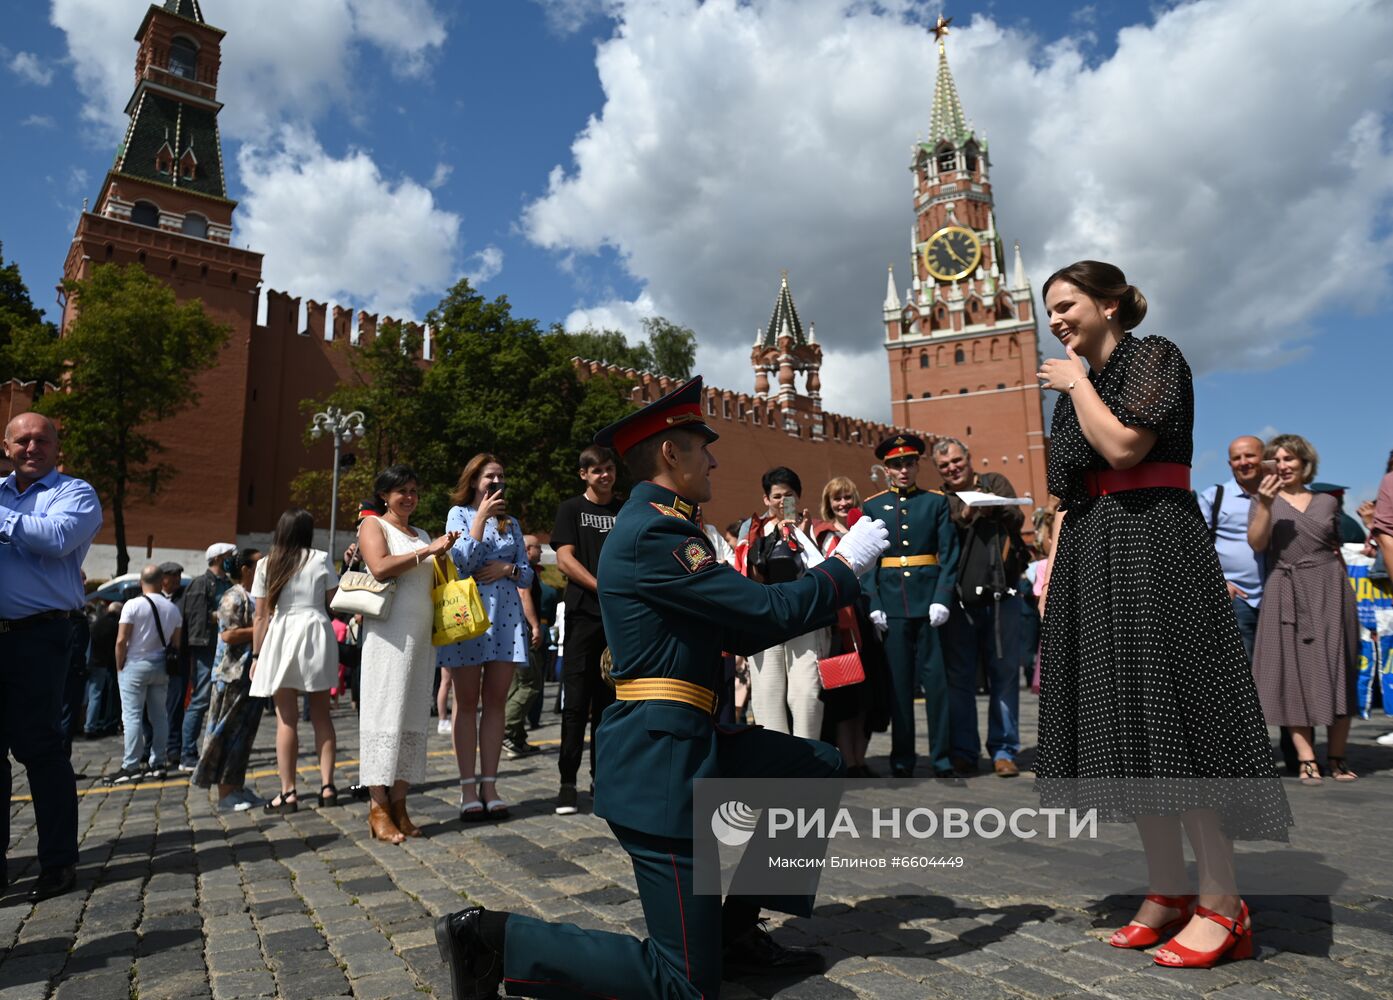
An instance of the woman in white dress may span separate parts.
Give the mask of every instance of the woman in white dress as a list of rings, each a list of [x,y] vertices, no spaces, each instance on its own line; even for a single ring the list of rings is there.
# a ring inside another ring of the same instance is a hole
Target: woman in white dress
[[[421,833],[408,817],[405,799],[410,784],[424,781],[426,774],[426,751],[435,657],[431,641],[433,613],[431,594],[434,582],[431,559],[449,551],[459,533],[447,533],[431,542],[427,533],[409,525],[419,499],[415,472],[399,464],[380,472],[373,489],[385,512],[379,516],[364,516],[359,523],[359,552],[376,580],[398,580],[387,617],[364,620],[361,646],[360,715],[360,782],[370,788],[370,828],[375,839],[396,843]]]
[[[272,697],[277,717],[276,750],[281,792],[263,806],[267,813],[295,812],[299,806],[295,788],[298,751],[299,693],[307,693],[321,775],[320,806],[337,805],[337,791],[333,783],[336,736],[330,714],[330,691],[337,679],[338,649],[327,612],[328,601],[339,580],[326,552],[313,549],[313,517],[303,509],[289,509],[278,519],[269,556],[257,563],[251,594],[255,602],[251,663],[251,698]]]

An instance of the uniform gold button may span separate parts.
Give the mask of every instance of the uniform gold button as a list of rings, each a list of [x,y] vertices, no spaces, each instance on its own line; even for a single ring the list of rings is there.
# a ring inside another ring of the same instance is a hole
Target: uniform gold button
[[[902,531],[903,530],[909,530],[909,525],[905,524],[901,526]]]
[[[910,577],[911,573],[908,571],[904,571],[903,576],[906,577]]]
[[[908,540],[903,540],[901,545],[907,546],[910,544]]]

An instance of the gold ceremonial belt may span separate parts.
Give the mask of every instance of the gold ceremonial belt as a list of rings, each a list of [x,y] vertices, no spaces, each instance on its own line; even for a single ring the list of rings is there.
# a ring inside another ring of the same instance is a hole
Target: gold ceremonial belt
[[[881,568],[888,568],[939,565],[938,555],[932,554],[926,555],[918,555],[887,557],[883,557],[880,562]]]
[[[715,693],[700,685],[672,678],[639,678],[626,680],[614,679],[617,700],[630,701],[658,700],[680,702],[697,708],[709,714],[714,714],[717,700]]]

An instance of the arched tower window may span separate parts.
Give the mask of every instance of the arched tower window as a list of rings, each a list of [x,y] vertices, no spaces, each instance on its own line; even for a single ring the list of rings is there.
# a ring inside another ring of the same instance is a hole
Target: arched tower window
[[[953,172],[956,168],[956,152],[952,150],[946,150],[939,153],[937,159],[937,164],[939,173]]]
[[[183,37],[177,37],[171,42],[168,69],[173,75],[192,80],[196,78],[196,72],[198,51],[194,43]]]
[[[919,354],[919,368],[924,369],[929,367],[929,357],[926,351]]]
[[[955,364],[963,364],[966,360],[966,354],[962,347],[955,348],[954,359]]]
[[[187,213],[184,218],[181,227],[183,234],[203,239],[207,239],[208,225],[208,218],[196,213]]]
[[[131,213],[131,221],[135,224],[152,228],[158,228],[160,215],[158,207],[153,203],[146,201],[139,201],[134,204]]]

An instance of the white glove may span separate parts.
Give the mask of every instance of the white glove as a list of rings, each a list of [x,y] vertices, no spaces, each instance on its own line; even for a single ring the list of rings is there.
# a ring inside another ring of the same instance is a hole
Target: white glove
[[[835,554],[841,556],[858,576],[864,573],[874,565],[881,554],[889,547],[888,530],[882,521],[870,518],[863,517],[840,539]]]
[[[931,605],[929,613],[929,622],[932,628],[938,628],[948,621],[950,614],[949,608],[941,604],[936,603]]]
[[[878,637],[883,638],[888,630],[888,622],[886,614],[883,610],[872,610],[869,614],[869,618],[876,630]]]

